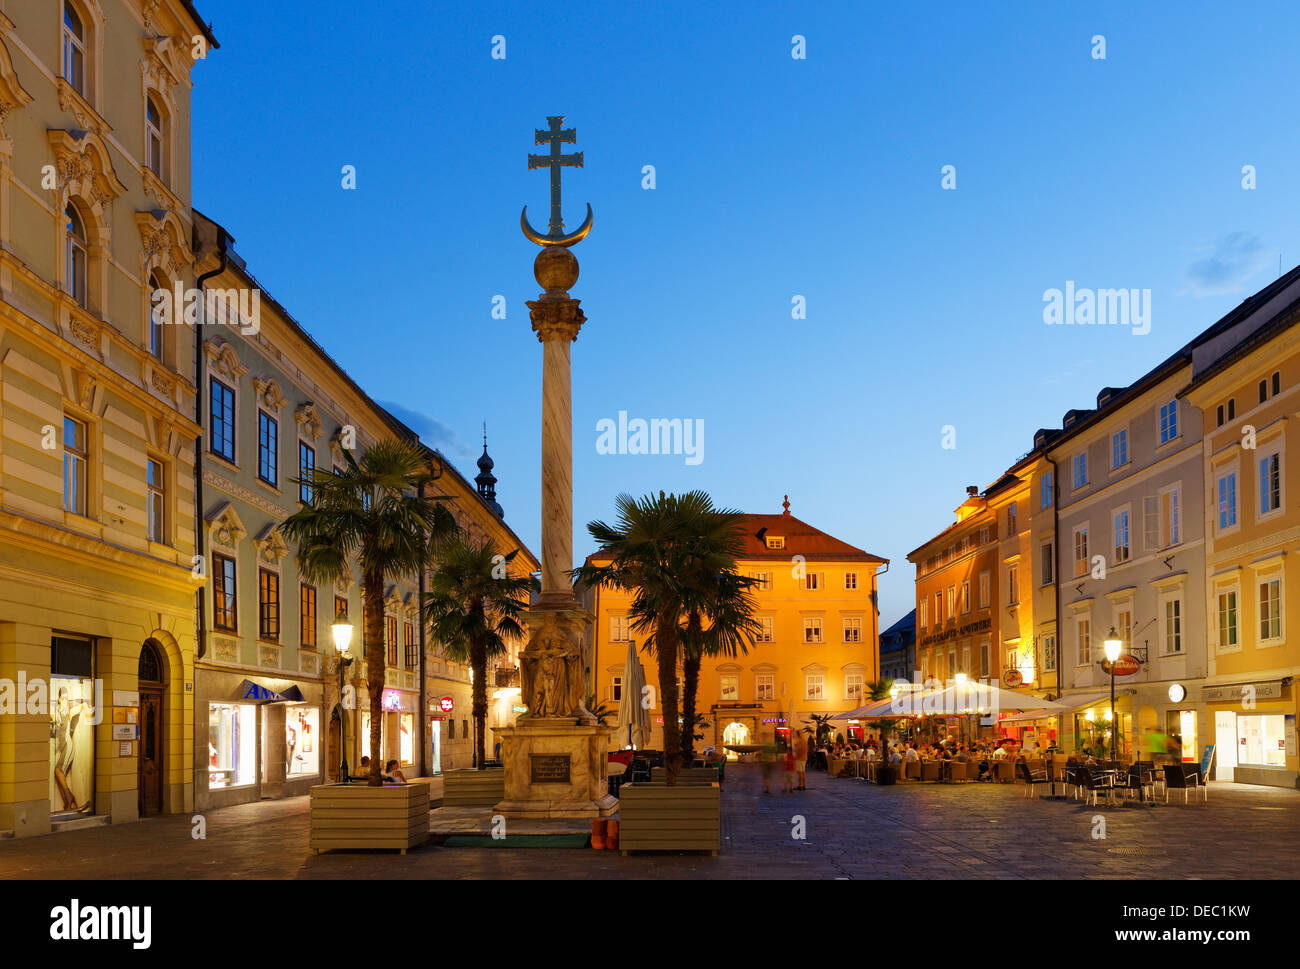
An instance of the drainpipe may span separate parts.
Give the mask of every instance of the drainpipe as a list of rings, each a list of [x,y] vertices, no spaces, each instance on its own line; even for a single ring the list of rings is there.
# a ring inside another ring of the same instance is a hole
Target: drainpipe
[[[873,680],[877,681],[882,678],[881,668],[882,664],[880,653],[880,642],[878,594],[878,580],[880,575],[888,574],[890,563],[886,560],[884,569],[880,571],[873,571],[873,585],[872,596],[875,615],[876,643],[875,655],[876,663],[876,670]]]
[[[1060,491],[1058,466],[1055,460],[1043,455],[1052,468],[1053,508],[1053,549],[1054,553],[1053,572],[1053,581],[1055,637],[1057,653],[1056,664],[1057,679],[1056,700],[1059,700],[1063,693],[1064,664],[1063,659],[1063,631],[1060,606],[1060,563],[1059,504]],[[1058,742],[1064,742],[1064,714],[1061,715],[1058,721]]]
[[[220,254],[220,261],[217,268],[198,277],[196,281],[196,288],[200,297],[200,305],[196,323],[195,360],[196,393],[195,408],[195,422],[200,426],[200,433],[195,443],[194,458],[195,527],[196,553],[200,561],[206,561],[204,546],[202,465],[203,443],[203,398],[205,367],[205,356],[203,352],[203,329],[206,313],[206,301],[202,298],[204,282],[224,272],[228,264],[228,244],[231,240],[225,230],[218,227],[217,247]],[[196,627],[197,637],[195,657],[200,660],[206,653],[206,584],[196,591]]]
[[[418,639],[420,652],[419,661],[419,712],[416,725],[418,732],[422,775],[430,777],[431,757],[426,760],[426,741],[430,740],[429,729],[429,705],[426,675],[426,634],[424,616],[426,589],[427,569],[423,567],[419,568],[417,596],[419,613],[417,620],[419,629]],[[420,481],[417,488],[417,495],[423,499],[425,492],[425,481]]]

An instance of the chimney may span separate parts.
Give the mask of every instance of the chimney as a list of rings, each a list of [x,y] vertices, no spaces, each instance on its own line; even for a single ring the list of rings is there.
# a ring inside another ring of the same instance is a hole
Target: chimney
[[[977,485],[971,485],[966,488],[966,490],[968,497],[978,497],[979,489]]]

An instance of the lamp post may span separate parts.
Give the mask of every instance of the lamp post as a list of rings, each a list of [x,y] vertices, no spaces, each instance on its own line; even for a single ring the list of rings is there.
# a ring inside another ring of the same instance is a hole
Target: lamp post
[[[346,710],[344,702],[345,675],[346,669],[353,661],[348,652],[353,632],[353,626],[347,619],[346,612],[340,609],[331,628],[335,647],[338,654],[339,690],[340,695],[339,704],[340,744],[341,755],[340,774],[340,783],[347,784],[349,775],[346,741]]]
[[[1110,665],[1111,695],[1110,704],[1111,718],[1111,761],[1117,761],[1117,730],[1118,722],[1115,715],[1115,665],[1120,655],[1123,644],[1113,625],[1104,641],[1103,646],[1105,656]]]

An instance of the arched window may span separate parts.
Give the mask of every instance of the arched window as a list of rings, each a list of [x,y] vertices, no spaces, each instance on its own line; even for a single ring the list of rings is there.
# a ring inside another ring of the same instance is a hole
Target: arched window
[[[158,646],[154,640],[150,639],[145,641],[141,649],[138,667],[138,680],[149,683],[163,683],[165,666]]]
[[[86,52],[87,42],[87,33],[81,17],[72,3],[65,0],[63,14],[63,76],[78,94],[88,97],[86,80],[88,60]]]
[[[69,203],[65,213],[68,220],[66,228],[66,280],[68,292],[83,308],[88,307],[88,244],[84,223],[74,204]]]
[[[164,178],[164,133],[163,116],[153,97],[146,97],[146,164],[153,173],[160,178]]]
[[[164,305],[169,288],[156,271],[150,275],[150,291],[148,333],[148,349],[151,355],[160,360],[164,359],[164,339],[165,333],[163,321],[165,312]]]

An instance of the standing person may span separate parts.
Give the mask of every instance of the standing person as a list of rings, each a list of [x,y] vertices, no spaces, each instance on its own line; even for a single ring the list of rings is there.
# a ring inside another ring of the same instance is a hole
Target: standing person
[[[806,735],[799,732],[792,732],[795,767],[797,776],[795,789],[801,791],[806,790],[806,771],[808,755],[808,743]]]
[[[791,793],[795,788],[796,756],[792,747],[787,746],[781,755],[782,765],[782,793]]]

